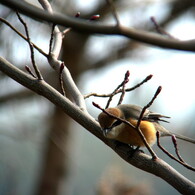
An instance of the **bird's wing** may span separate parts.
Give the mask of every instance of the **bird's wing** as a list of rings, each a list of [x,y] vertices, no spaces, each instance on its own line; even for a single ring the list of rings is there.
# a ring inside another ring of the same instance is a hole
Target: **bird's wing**
[[[155,122],[161,121],[169,123],[168,122],[170,121],[164,120],[170,118],[169,116],[162,115],[158,113],[150,112],[151,111],[147,112],[144,114],[143,120],[147,120]]]

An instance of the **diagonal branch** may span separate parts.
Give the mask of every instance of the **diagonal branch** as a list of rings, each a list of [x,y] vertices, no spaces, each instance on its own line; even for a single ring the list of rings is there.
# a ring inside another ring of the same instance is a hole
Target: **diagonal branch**
[[[63,79],[65,87],[70,93],[73,99],[77,106],[79,106],[83,111],[87,112],[85,102],[83,96],[77,87],[67,67],[66,68],[65,63],[62,70],[61,67],[61,66],[63,62],[58,59],[59,57],[62,45],[62,41],[64,37],[64,32],[61,32],[58,27],[58,26],[54,25],[52,31],[51,38],[49,46],[49,54],[48,58],[47,58],[50,65],[50,66],[60,74],[61,80]],[[44,13],[48,12],[51,15],[53,15],[53,11],[51,6],[48,0],[39,0],[39,2],[46,11]],[[53,48],[52,46],[53,43]]]
[[[51,14],[44,12],[40,9],[24,1],[5,0],[1,0],[1,3],[13,9],[16,9],[22,13],[31,17],[31,18],[40,19],[46,21],[64,26],[73,28],[76,30],[84,32],[93,33],[118,35],[133,39],[140,42],[160,47],[164,48],[180,50],[187,51],[195,51],[195,41],[194,39],[186,41],[173,40],[173,39],[166,38],[157,34],[151,33],[150,33],[146,31],[137,30],[123,26],[120,25],[120,27],[117,26],[97,24],[90,23],[85,20],[76,18],[69,17],[61,14]]]
[[[179,163],[185,167],[190,170],[195,171],[195,167],[193,167],[189,165],[184,161],[180,159],[179,160],[170,153],[163,147],[162,147],[160,143],[160,138],[159,140],[160,136],[160,134],[157,130],[157,135],[156,133],[157,137],[157,144],[160,149],[167,155],[172,159]]]
[[[76,121],[81,125],[87,130],[98,138],[115,151],[119,156],[132,165],[138,168],[153,174],[161,178],[170,184],[182,194],[195,194],[195,184],[186,178],[161,159],[152,160],[148,155],[141,153],[135,153],[133,157],[129,159],[128,153],[129,149],[128,145],[124,144],[119,147],[115,147],[115,143],[112,141],[107,139],[102,135],[101,130],[97,122],[88,114],[82,111],[69,100],[49,85],[44,81],[39,81],[36,79],[25,73],[1,57],[0,58],[0,70],[19,83],[30,89],[36,93],[46,98],[54,104],[59,107],[68,115]]]
[[[121,95],[119,101],[117,105],[120,105],[122,102],[124,98],[126,90],[125,89],[126,85],[129,81],[130,72],[128,70],[125,75],[124,80],[121,87],[122,87],[121,92],[122,90]]]
[[[177,136],[173,135],[170,137],[172,138],[172,142],[173,142],[176,154],[181,162],[185,162],[181,156],[179,152],[177,141],[176,137]]]
[[[37,77],[38,77],[39,80],[42,80],[43,78],[39,69],[37,65],[36,64],[34,54],[34,48],[32,44],[31,45],[31,41],[27,25],[22,18],[18,12],[16,12],[18,18],[24,27],[26,34],[27,38],[27,42],[28,42],[30,48],[31,58],[32,64]]]
[[[139,128],[140,125],[143,118],[145,112],[147,108],[149,108],[152,104],[160,92],[162,88],[160,85],[155,93],[151,101],[145,106],[143,108],[141,112],[136,126],[136,129],[139,133],[139,131],[141,132]],[[143,140],[145,145],[149,151],[152,155],[153,159],[157,159],[157,157],[153,150],[149,145],[146,140]]]
[[[129,81],[128,77],[130,76],[130,72],[128,70],[125,75],[124,79],[116,88],[115,90],[114,88],[114,90],[110,95],[105,108],[108,108],[110,104],[110,103],[115,95],[117,94],[120,88],[125,86],[125,84]],[[124,94],[123,96],[124,92],[125,94],[125,89],[126,88],[122,89],[121,90],[122,95],[121,93],[121,99],[120,99],[118,104],[120,104],[122,102]]]
[[[116,21],[116,25],[119,26],[120,24],[120,23],[117,13],[113,0],[106,0],[109,5],[110,5],[112,12],[113,15]]]
[[[7,21],[5,19],[1,18],[0,17],[0,21],[7,25],[8,26],[22,38],[27,41],[28,41],[28,38],[26,37],[15,28]],[[32,46],[44,56],[47,57],[49,56],[41,49],[35,44],[31,42]]]
[[[148,75],[144,80],[134,86],[130,88],[125,89],[125,92],[128,92],[134,90],[142,85],[151,79],[153,75]],[[102,94],[92,93],[84,95],[84,97],[85,99],[91,97],[91,96],[100,97],[108,97],[112,96],[113,92],[109,94]],[[118,89],[115,93],[115,95],[119,93],[122,93],[123,92],[122,89]]]

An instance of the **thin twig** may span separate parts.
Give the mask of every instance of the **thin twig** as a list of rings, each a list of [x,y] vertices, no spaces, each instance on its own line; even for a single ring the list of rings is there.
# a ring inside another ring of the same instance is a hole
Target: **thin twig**
[[[116,96],[116,91],[118,90],[118,86],[111,94],[107,102],[105,109],[109,107],[110,103],[112,100],[114,96],[115,94]]]
[[[172,159],[176,161],[188,169],[193,170],[191,171],[195,171],[195,168],[182,161],[181,161],[176,158],[171,154],[163,147],[161,146],[160,141],[160,134],[158,130],[156,134],[157,138],[157,144],[160,149],[167,155]]]
[[[172,137],[172,142],[173,142],[176,154],[180,161],[185,162],[179,153],[178,144],[177,143],[176,136],[174,135],[170,136]]]
[[[93,106],[94,106],[99,109],[103,112],[109,116],[122,122],[128,125],[133,128],[135,128],[131,123],[124,119],[118,117],[106,111],[106,109],[100,108],[102,107],[98,104],[94,102],[92,102]]]
[[[116,25],[119,26],[120,26],[120,23],[117,13],[115,6],[113,2],[113,0],[106,0],[109,5],[110,5],[112,12],[113,15],[116,21]]]
[[[62,73],[64,69],[64,65],[65,67],[64,63],[61,63],[60,70],[59,78],[61,90],[62,91],[62,95],[65,96],[65,91],[63,81],[63,74]]]
[[[56,25],[54,23],[52,26],[51,37],[50,35],[49,49],[49,54],[47,55],[51,55],[52,49],[53,40],[54,36],[54,30]]]
[[[152,157],[154,160],[157,159],[157,156],[151,148],[147,142],[146,138],[145,137],[139,127],[140,126],[136,126],[136,127],[131,124],[131,123],[124,119],[118,117],[108,112],[104,109],[99,106],[99,105],[94,102],[92,102],[93,105],[109,116],[126,124],[137,131],[140,137],[148,150],[152,156]]]
[[[123,85],[122,86],[122,90],[121,88],[122,92],[118,103],[119,106],[121,104],[125,95],[125,87],[126,85],[129,81],[130,72],[128,70],[125,75]]]
[[[56,24],[53,30],[52,29],[52,33],[51,37],[52,39],[55,38],[55,41],[52,40],[53,46],[49,54],[50,57],[47,59],[51,59],[51,56],[57,60],[60,54],[62,42],[62,34],[57,25]],[[51,5],[49,1],[47,0],[38,0],[41,5],[43,8],[45,10],[52,15],[53,14],[53,10]],[[52,56],[51,54],[52,52]]]
[[[26,41],[28,42],[28,38],[26,37],[21,33],[7,21],[5,19],[1,18],[0,17],[0,21],[7,25],[8,26],[22,38]],[[41,54],[47,58],[48,56],[46,53],[35,44],[31,42],[31,43],[35,49],[41,53]]]
[[[146,109],[150,107],[159,94],[161,92],[162,88],[163,87],[159,86],[154,95],[151,101],[145,106],[143,108],[140,114],[138,121],[137,126],[139,126],[143,117],[146,110]]]
[[[18,18],[23,25],[25,30],[28,42],[30,48],[31,58],[32,64],[35,71],[36,75],[37,76],[39,80],[43,80],[43,78],[39,70],[37,65],[36,64],[34,56],[34,49],[32,44],[31,43],[30,37],[29,34],[27,25],[22,18],[18,12],[16,12],[16,13],[18,17]]]
[[[65,29],[62,33],[63,37],[63,39],[66,34],[67,33],[73,29],[70,28]]]
[[[66,28],[63,32],[62,30],[63,39],[65,37],[66,33],[70,32],[72,29],[73,28]],[[79,18],[80,16],[80,12],[78,12],[75,14],[75,18]]]
[[[92,15],[89,20],[90,21],[95,21],[100,18],[100,15],[98,14],[94,15]]]
[[[154,95],[151,101],[145,106],[143,108],[140,114],[136,127],[137,129],[139,127],[142,120],[145,112],[147,108],[149,108],[152,104],[159,94],[161,92],[162,88],[163,87],[159,86]]]
[[[110,103],[112,100],[113,96],[117,94],[118,89],[122,87],[126,81],[125,79],[124,79],[121,84],[119,84],[115,90],[110,94],[112,95],[110,95],[105,108],[108,108],[110,104]],[[122,93],[122,90],[121,91]]]
[[[127,92],[134,90],[142,85],[151,79],[153,76],[152,74],[151,74],[147,76],[144,80],[137,84],[133,87],[128,89],[126,89],[126,93]]]
[[[125,89],[125,92],[128,92],[134,90],[142,85],[152,78],[153,75],[148,75],[144,80],[137,84],[133,87]],[[92,93],[84,95],[84,97],[85,99],[91,97],[91,96],[98,97],[110,97],[112,93],[108,94],[103,94]],[[116,91],[116,94],[121,93],[122,93],[122,90],[120,89]]]
[[[156,17],[152,17],[150,18],[155,27],[156,31],[161,34],[164,35],[165,35],[170,38],[173,39],[177,39],[171,35],[171,34],[167,32],[162,28],[160,27],[155,18]]]
[[[59,75],[59,80],[61,91],[63,96],[65,96],[65,91],[63,81],[63,73],[64,67],[65,65],[63,61],[60,66]],[[49,54],[47,55],[52,56],[52,47],[54,39],[54,37],[55,33],[54,35],[55,27],[57,25],[53,24],[52,27],[51,35],[49,45]]]
[[[25,68],[29,74],[35,78],[36,78],[36,77],[29,66],[26,65]]]
[[[139,133],[140,130],[139,129],[142,119],[147,108],[149,108],[157,97],[160,92],[162,88],[163,87],[159,86],[151,101],[145,106],[143,108],[141,112],[137,123],[136,128]],[[144,141],[144,143],[147,148],[152,155],[155,160],[157,157],[157,156],[150,146],[147,142],[148,141]]]

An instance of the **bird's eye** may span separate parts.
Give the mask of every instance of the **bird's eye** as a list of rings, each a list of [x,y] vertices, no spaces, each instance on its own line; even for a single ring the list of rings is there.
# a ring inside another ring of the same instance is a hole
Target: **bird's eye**
[[[111,128],[113,128],[121,124],[123,122],[121,121],[117,120],[113,123]]]

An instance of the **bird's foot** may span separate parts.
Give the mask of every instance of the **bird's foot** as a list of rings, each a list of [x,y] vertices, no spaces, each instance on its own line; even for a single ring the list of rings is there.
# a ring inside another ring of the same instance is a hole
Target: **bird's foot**
[[[139,152],[144,153],[144,151],[142,150],[140,150],[140,146],[134,146],[130,145],[131,151],[130,149],[128,153],[127,156],[128,154],[128,159],[133,157],[135,154],[135,153]]]

